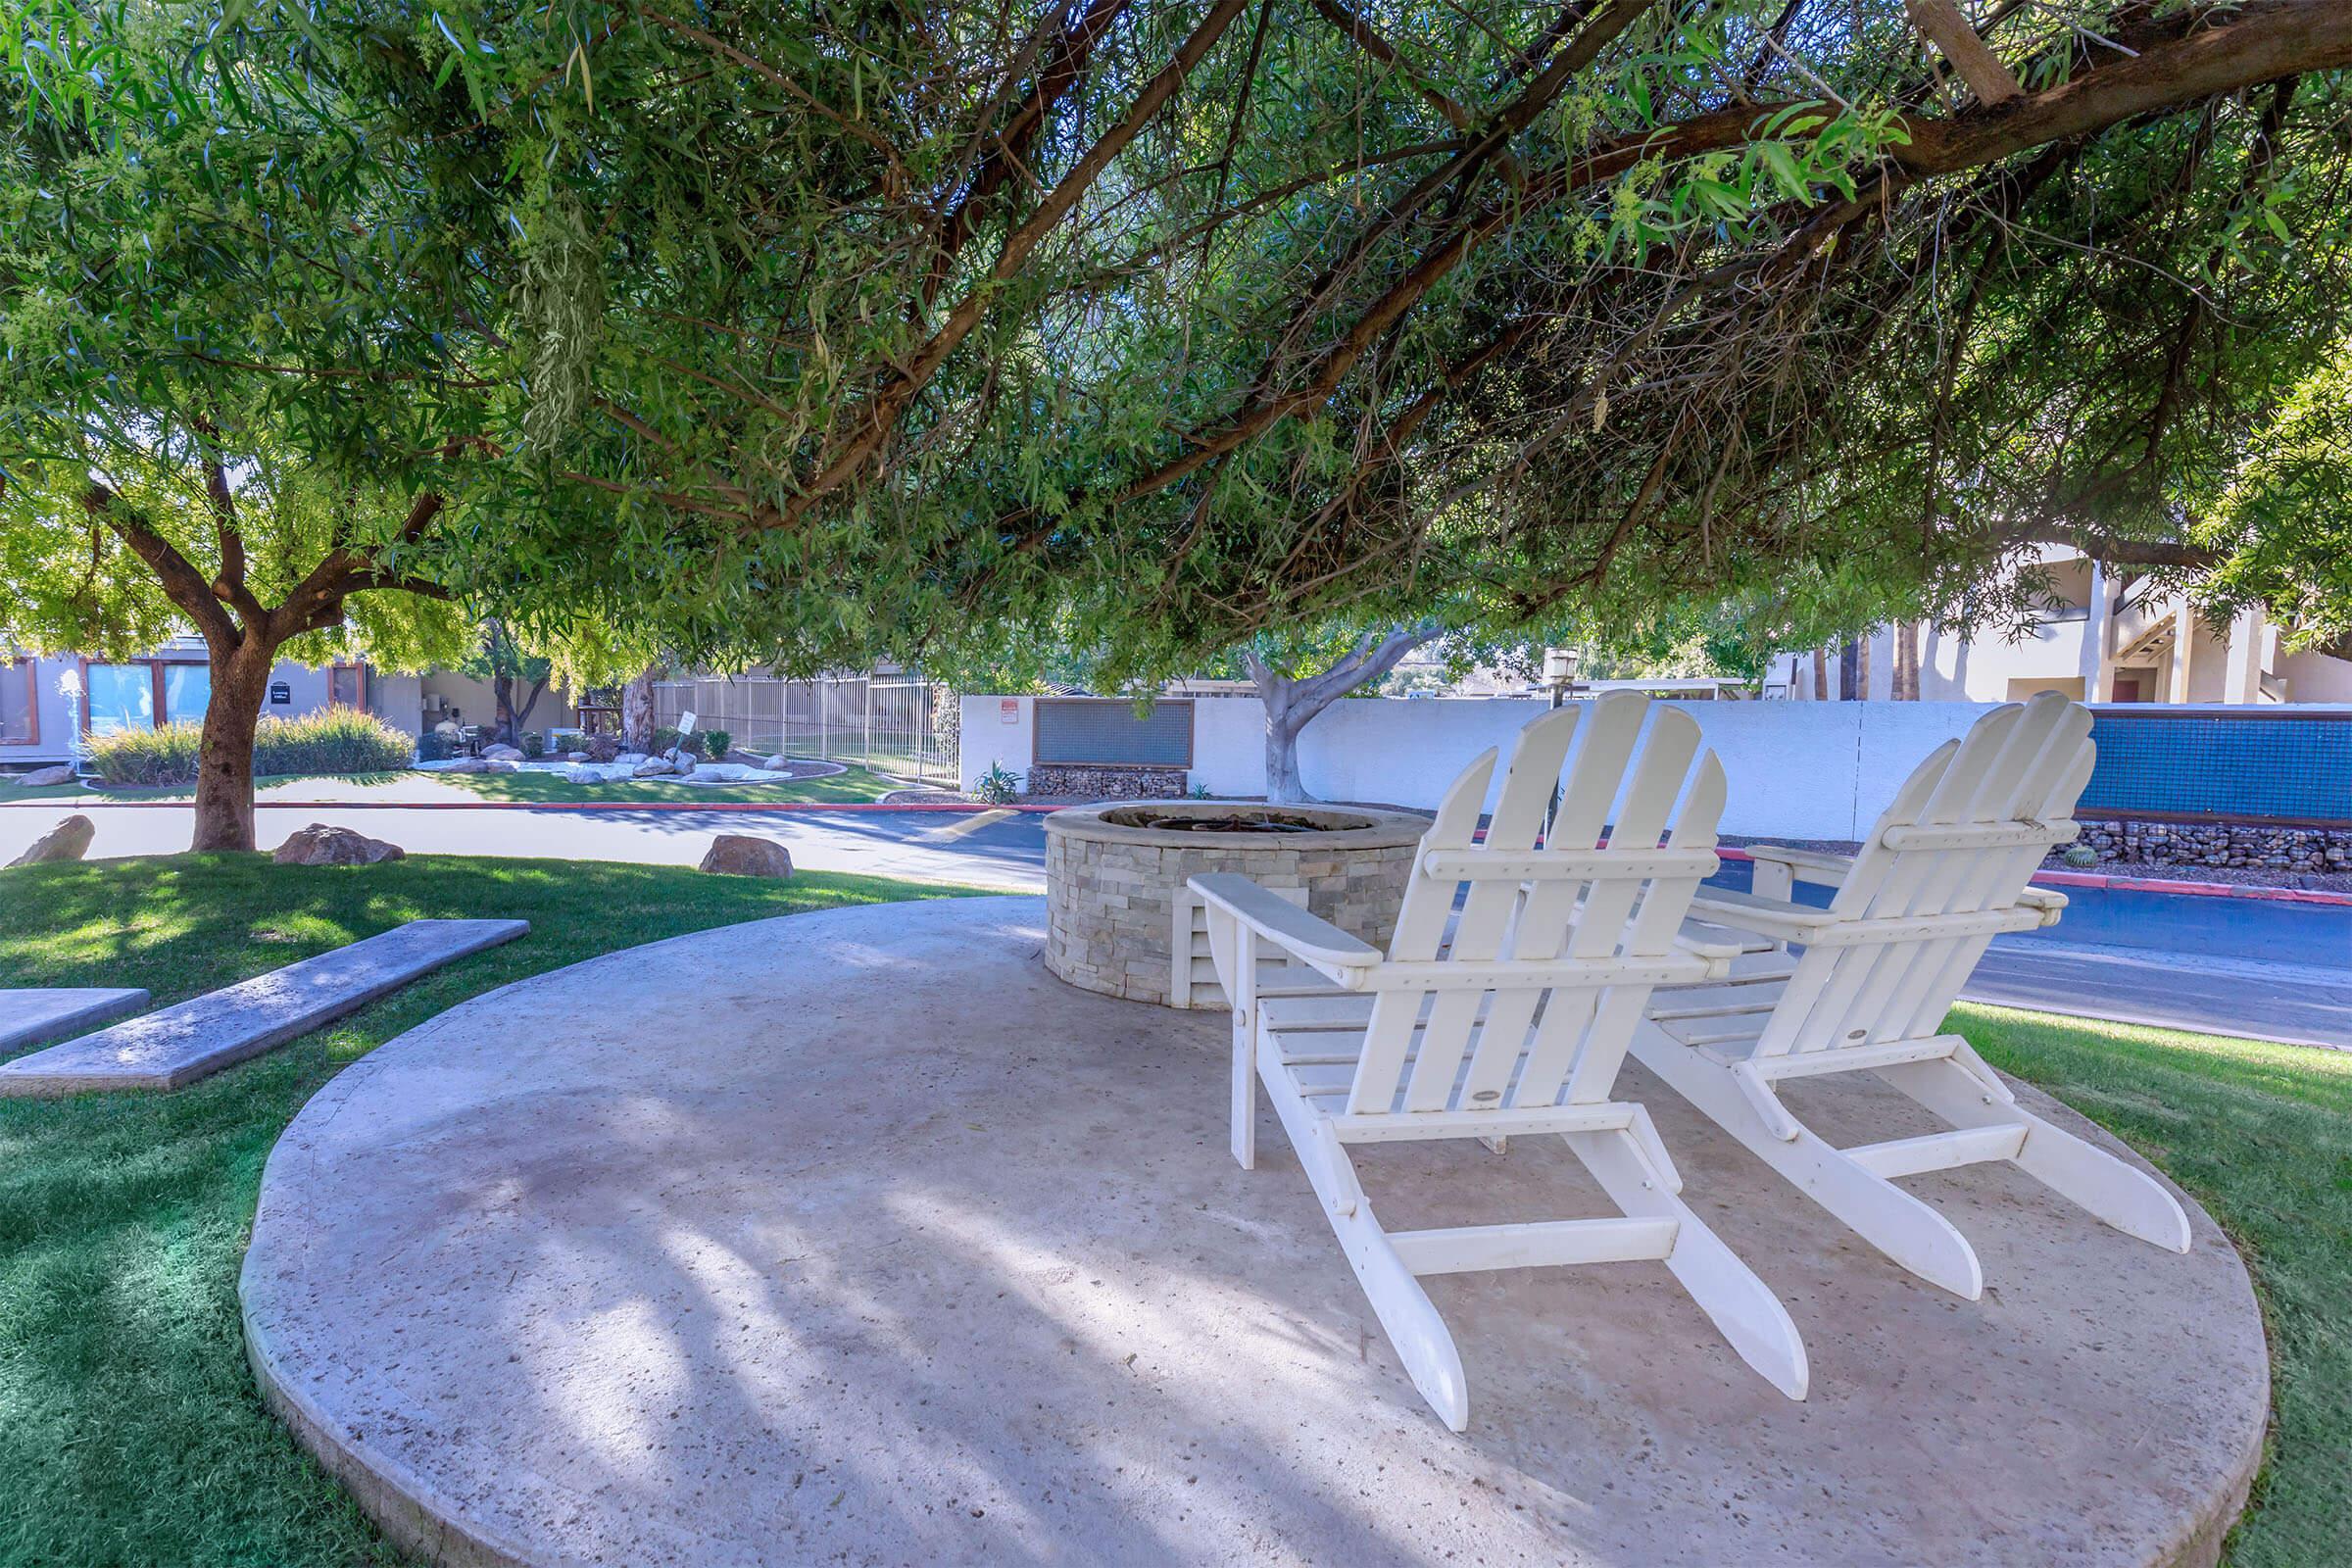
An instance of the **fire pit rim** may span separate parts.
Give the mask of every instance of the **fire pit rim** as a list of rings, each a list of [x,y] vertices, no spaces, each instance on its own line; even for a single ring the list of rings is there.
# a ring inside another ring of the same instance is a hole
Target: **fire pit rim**
[[[1179,849],[1286,850],[1301,853],[1380,849],[1417,843],[1431,823],[1428,815],[1392,808],[1323,804],[1274,805],[1260,801],[1180,798],[1114,802],[1064,808],[1042,818],[1047,832],[1079,840]],[[1356,825],[1289,833],[1231,832],[1221,833],[1129,825],[1108,819],[1111,811],[1154,810],[1221,815],[1253,808],[1308,818],[1325,812]]]

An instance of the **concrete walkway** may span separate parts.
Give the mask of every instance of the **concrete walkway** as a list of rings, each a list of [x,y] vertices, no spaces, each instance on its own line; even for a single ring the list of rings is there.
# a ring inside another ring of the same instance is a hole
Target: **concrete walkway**
[[[839,910],[720,929],[598,959],[468,1002],[347,1068],[300,1113],[270,1157],[241,1286],[251,1352],[269,1399],[402,1542],[444,1562],[1319,1564],[2091,1564],[2208,1563],[2258,1459],[2268,1372],[2258,1311],[2238,1257],[2195,1205],[2193,1251],[2174,1256],[2108,1230],[2004,1166],[1918,1181],[1980,1249],[1991,1289],[1965,1303],[1897,1271],[1634,1070],[1688,1181],[1685,1196],[1785,1298],[1808,1344],[1812,1396],[1791,1403],[1743,1366],[1658,1264],[1529,1270],[1432,1279],[1472,1379],[1470,1431],[1446,1433],[1397,1367],[1270,1112],[1253,1173],[1227,1155],[1224,1021],[1076,992],[1043,969],[1040,900],[993,899]],[[1592,1214],[1601,1201],[1563,1149],[1537,1138],[1496,1158],[1474,1145],[1370,1148],[1366,1181],[1392,1226]],[[1923,1130],[1915,1106],[1876,1087],[1808,1090],[1807,1115],[1848,1141]]]

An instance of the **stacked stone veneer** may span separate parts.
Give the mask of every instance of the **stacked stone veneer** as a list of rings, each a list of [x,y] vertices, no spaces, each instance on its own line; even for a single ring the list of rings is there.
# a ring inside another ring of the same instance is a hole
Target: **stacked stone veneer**
[[[1039,763],[1031,766],[1024,784],[1025,792],[1034,796],[1137,801],[1183,795],[1189,785],[1186,770],[1174,767],[1132,765],[1081,765]]]
[[[2352,829],[2237,822],[2203,822],[2083,816],[2079,842],[2094,850],[2102,862],[2156,865],[2240,867],[2308,873],[2352,871]]]
[[[1132,1000],[1169,1005],[1176,900],[1192,875],[1212,871],[1237,871],[1270,888],[1306,889],[1308,909],[1377,948],[1390,940],[1427,818],[1406,812],[1331,808],[1334,819],[1362,825],[1314,835],[1206,834],[1122,826],[1105,820],[1102,808],[1074,808],[1046,817],[1049,934],[1046,957],[1049,970],[1073,985]],[[1231,811],[1230,804],[1173,801],[1148,804],[1171,809]],[[1194,992],[1195,1005],[1221,1004],[1211,985]],[[1314,808],[1281,808],[1286,814],[1320,814]]]

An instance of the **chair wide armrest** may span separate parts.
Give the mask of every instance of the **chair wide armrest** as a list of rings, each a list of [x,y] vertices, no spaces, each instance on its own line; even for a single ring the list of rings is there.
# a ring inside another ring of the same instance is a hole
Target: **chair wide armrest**
[[[1726,941],[1704,935],[1701,931],[1687,925],[1677,931],[1672,943],[1678,953],[1699,959],[1706,967],[1705,980],[1719,980],[1730,976],[1732,962],[1748,950],[1747,945],[1735,941]]]
[[[1219,911],[1347,986],[1350,977],[1381,963],[1384,956],[1377,950],[1239,873],[1215,872],[1190,877],[1188,885],[1212,911]]]
[[[1730,891],[1709,889],[1690,903],[1689,916],[1714,924],[1787,940],[1805,941],[1809,934],[1838,923],[1838,918],[1827,909]]]
[[[1826,886],[1840,886],[1853,865],[1853,858],[1822,852],[1770,844],[1756,844],[1745,847],[1751,860],[1777,863],[1788,867],[1793,879]]]
[[[2047,927],[2057,925],[2064,911],[2069,906],[2069,900],[2065,894],[2051,890],[2029,887],[2020,893],[2017,901],[2020,906],[2034,909],[2038,913],[2040,926]]]

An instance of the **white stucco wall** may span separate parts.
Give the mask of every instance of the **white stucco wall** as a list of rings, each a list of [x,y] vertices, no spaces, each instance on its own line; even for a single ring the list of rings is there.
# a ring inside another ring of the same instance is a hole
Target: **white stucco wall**
[[[1721,827],[1729,833],[1822,839],[1859,838],[1913,767],[1946,738],[1960,735],[1990,704],[1879,702],[1818,704],[1695,702],[1673,704],[1691,714],[1725,766],[1731,793]],[[1298,746],[1302,783],[1317,797],[1431,808],[1464,766],[1487,746],[1503,746],[1546,706],[1541,699],[1349,699],[1334,705],[1307,727]],[[1262,705],[1254,697],[1196,699],[1193,784],[1219,796],[1254,796],[1264,792]],[[961,769],[967,790],[994,761],[1019,774],[1030,766],[1030,698],[963,697]]]

